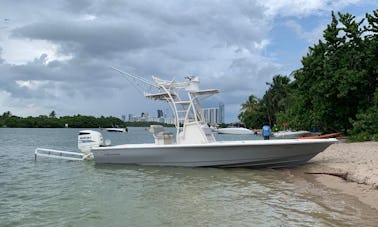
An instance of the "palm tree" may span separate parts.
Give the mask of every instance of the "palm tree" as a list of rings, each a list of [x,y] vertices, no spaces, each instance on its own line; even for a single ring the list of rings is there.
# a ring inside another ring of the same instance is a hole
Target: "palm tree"
[[[287,109],[288,105],[288,99],[290,79],[289,77],[280,75],[277,75],[273,77],[273,82],[271,83],[265,83],[270,86],[269,87],[264,96],[262,100],[262,106],[264,106],[269,124],[274,124],[276,120],[276,116],[279,112],[284,111]]]
[[[250,95],[247,101],[246,102],[241,104],[241,112],[252,112],[257,110],[258,105],[259,101],[254,95]]]
[[[251,126],[252,122],[250,122],[251,120],[251,115],[252,115],[258,111],[259,101],[254,95],[250,95],[247,101],[246,102],[241,104],[241,108],[240,112],[238,116],[239,120],[245,125],[247,126]]]
[[[10,111],[7,111],[3,113],[2,118],[5,118],[3,119],[11,117],[12,115]]]
[[[56,116],[56,114],[54,110],[49,114],[50,119],[51,118],[55,118]]]

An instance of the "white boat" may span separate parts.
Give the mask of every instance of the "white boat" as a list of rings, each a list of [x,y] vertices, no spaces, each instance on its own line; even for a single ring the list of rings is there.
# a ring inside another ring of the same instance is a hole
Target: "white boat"
[[[281,131],[273,133],[273,136],[278,138],[289,139],[293,139],[298,138],[302,136],[306,136],[311,134],[311,132],[302,130],[300,131],[294,131],[288,130],[286,131]]]
[[[168,102],[175,116],[176,133],[167,133],[162,126],[151,126],[150,130],[155,138],[155,143],[147,144],[128,144],[112,146],[107,146],[102,143],[93,146],[93,142],[89,142],[90,147],[86,147],[85,141],[103,141],[103,139],[88,139],[92,135],[84,134],[82,143],[79,136],[79,144],[84,152],[91,152],[96,163],[105,163],[128,164],[162,166],[181,166],[200,167],[204,166],[223,167],[289,167],[303,164],[335,142],[337,139],[313,139],[303,140],[299,139],[275,140],[216,141],[212,132],[205,121],[200,104],[200,99],[219,93],[217,89],[199,90],[199,78],[187,77],[185,82],[166,81],[153,76],[154,83],[140,77],[123,72],[117,69],[113,68],[123,74],[157,89],[157,93],[151,94],[145,94],[145,97]],[[184,95],[188,98],[183,99]]]
[[[217,131],[219,134],[233,134],[242,135],[251,134],[251,135],[255,133],[251,130],[241,127],[230,127],[228,128],[218,128]]]
[[[301,140],[297,140],[274,140],[268,141],[259,140],[218,142],[202,144],[129,144],[106,147],[96,147],[91,150],[97,163],[133,164],[142,165],[165,166],[212,167],[291,167],[304,164],[337,140],[333,139],[321,140],[323,139]]]
[[[106,131],[111,132],[125,132],[128,130],[125,128],[105,128]]]

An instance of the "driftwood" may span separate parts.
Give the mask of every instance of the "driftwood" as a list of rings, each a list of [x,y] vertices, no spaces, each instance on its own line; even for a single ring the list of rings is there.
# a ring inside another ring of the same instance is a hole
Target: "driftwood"
[[[347,179],[348,173],[348,172],[341,173],[329,172],[305,172],[305,174],[321,174],[335,176],[343,179],[345,180],[349,180]]]

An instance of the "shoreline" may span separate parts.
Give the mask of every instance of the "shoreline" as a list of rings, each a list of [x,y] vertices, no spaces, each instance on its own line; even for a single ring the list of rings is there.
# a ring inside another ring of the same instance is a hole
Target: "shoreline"
[[[328,187],[356,197],[362,202],[378,210],[378,142],[359,142],[355,143],[343,142],[339,142],[332,145],[309,161],[309,163],[297,169],[306,174],[310,174],[314,176],[316,181]]]

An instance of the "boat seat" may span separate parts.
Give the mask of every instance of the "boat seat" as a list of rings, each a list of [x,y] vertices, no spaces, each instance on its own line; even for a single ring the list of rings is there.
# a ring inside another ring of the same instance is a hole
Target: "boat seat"
[[[158,132],[160,133],[154,134],[155,142],[155,144],[165,145],[168,144],[173,144],[173,133],[169,132]]]

